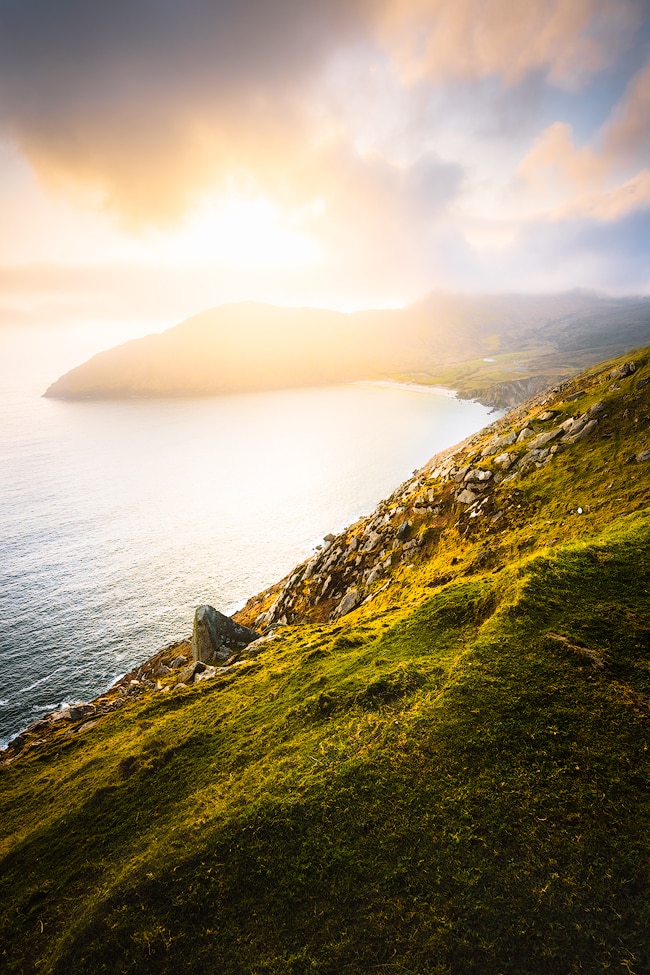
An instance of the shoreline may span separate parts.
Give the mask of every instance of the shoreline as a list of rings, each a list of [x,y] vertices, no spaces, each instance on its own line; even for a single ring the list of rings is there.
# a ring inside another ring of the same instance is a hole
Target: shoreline
[[[400,382],[396,380],[360,380],[349,384],[352,385],[368,385],[392,388],[397,388],[406,389],[411,391],[436,395],[451,399],[459,399],[458,391],[445,386],[421,384],[405,382]]]

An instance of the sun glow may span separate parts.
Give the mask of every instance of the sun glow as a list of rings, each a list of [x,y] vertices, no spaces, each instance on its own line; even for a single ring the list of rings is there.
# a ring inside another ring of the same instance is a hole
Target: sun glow
[[[253,269],[274,269],[303,266],[314,263],[320,258],[320,250],[315,241],[300,230],[296,220],[286,216],[277,205],[266,199],[247,199],[238,198],[222,201],[204,200],[176,230],[149,234],[144,244],[147,258],[177,264],[219,264],[227,267]]]

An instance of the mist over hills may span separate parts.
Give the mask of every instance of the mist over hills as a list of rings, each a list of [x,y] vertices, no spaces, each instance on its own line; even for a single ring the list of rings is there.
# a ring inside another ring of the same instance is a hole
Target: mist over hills
[[[554,380],[600,360],[650,342],[650,297],[613,298],[579,290],[555,295],[459,295],[435,293],[404,309],[362,311],[349,314],[313,308],[281,308],[252,302],[215,307],[186,320],[160,334],[149,335],[101,353],[62,376],[47,389],[45,396],[66,399],[204,395],[364,380],[391,379],[453,385],[462,396],[480,399],[492,405],[513,405]]]

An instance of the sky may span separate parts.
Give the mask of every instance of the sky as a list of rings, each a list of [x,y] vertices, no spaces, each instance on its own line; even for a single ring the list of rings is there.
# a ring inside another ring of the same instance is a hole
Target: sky
[[[650,9],[648,0],[265,0],[122,0],[92,4],[85,0],[0,0],[0,324],[67,322],[94,328],[111,321],[166,326],[226,300],[258,300],[346,309],[403,305],[435,290],[547,292],[582,287],[617,294],[650,293]]]

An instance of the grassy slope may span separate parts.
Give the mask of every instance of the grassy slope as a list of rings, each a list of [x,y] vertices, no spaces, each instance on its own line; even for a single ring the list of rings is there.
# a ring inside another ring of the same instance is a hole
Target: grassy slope
[[[285,628],[260,656],[215,681],[130,702],[83,734],[58,734],[1,769],[0,956],[7,972],[89,972],[352,973],[357,972],[516,975],[612,972],[642,975],[650,969],[648,729],[650,716],[650,530],[648,465],[623,462],[646,446],[650,385],[637,386],[650,372],[647,364],[615,390],[592,371],[576,410],[605,395],[607,412],[597,435],[558,455],[552,464],[495,489],[494,503],[505,515],[497,529],[452,516],[413,564],[395,569],[393,585],[375,601],[335,623],[309,622]],[[492,551],[488,572],[478,568],[487,543]]]

